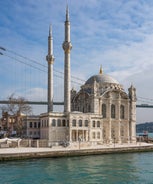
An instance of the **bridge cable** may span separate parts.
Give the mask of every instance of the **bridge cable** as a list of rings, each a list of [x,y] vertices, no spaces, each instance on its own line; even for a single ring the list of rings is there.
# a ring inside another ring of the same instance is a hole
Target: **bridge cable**
[[[16,55],[22,58],[30,61],[34,63],[43,67],[47,68],[47,66],[42,64],[41,63],[27,57],[23,56],[22,55],[15,52],[11,50],[7,49],[3,47],[0,47],[1,50],[6,51],[7,51]],[[82,79],[74,76],[70,76],[73,78],[79,80],[83,82],[84,82],[86,81]],[[54,71],[63,75],[64,75],[64,73],[55,69],[53,69]]]
[[[29,66],[33,68],[42,72],[48,73],[47,72],[47,70],[45,70],[31,64],[25,62],[21,60],[11,56],[7,54],[5,54],[3,53],[2,55],[6,56],[12,59],[16,60],[16,61]],[[82,84],[73,80],[71,80],[71,82],[77,84],[78,85],[82,85]],[[59,78],[62,78],[63,80],[63,77],[56,74],[53,75]],[[62,71],[61,73],[63,74]],[[58,73],[59,73],[59,72],[58,71]]]

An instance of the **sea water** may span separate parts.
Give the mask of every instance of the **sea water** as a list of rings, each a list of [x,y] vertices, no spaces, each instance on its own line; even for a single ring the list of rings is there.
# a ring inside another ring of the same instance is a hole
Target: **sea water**
[[[90,156],[71,157],[61,158],[32,159],[19,161],[0,162],[0,183],[3,184],[65,184],[125,184],[153,184],[153,152],[148,152],[144,153],[134,153],[114,154],[110,154]]]
[[[153,133],[148,133],[145,135],[148,135],[148,138],[153,138]],[[144,132],[140,132],[142,133],[138,133],[135,135],[139,136],[140,135],[144,135]]]

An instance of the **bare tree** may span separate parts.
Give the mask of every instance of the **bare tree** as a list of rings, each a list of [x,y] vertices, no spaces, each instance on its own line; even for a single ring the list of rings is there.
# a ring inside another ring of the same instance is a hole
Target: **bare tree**
[[[8,104],[4,105],[0,107],[3,111],[7,111],[9,114],[16,115],[18,113],[23,113],[27,115],[27,114],[31,114],[32,113],[32,109],[30,105],[26,103],[26,101],[24,97],[14,97],[14,94],[11,94],[8,98]]]
[[[24,97],[15,97],[14,93],[13,95],[12,93],[8,98],[8,104],[4,105],[3,104],[0,108],[2,111],[2,115],[5,112],[7,112],[7,116],[12,116],[12,117],[14,121],[13,126],[13,130],[16,131],[16,132],[18,136],[22,136],[24,129],[25,125],[24,127],[23,120],[23,114],[26,115],[28,115],[32,113],[32,108],[28,103],[27,105],[26,101]],[[6,122],[8,130],[9,132],[9,122]],[[6,117],[5,119],[9,119],[10,118]]]

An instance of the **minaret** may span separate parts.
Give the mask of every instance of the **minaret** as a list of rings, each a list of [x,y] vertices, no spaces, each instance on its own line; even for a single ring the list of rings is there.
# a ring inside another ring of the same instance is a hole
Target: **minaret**
[[[53,65],[54,61],[53,50],[53,42],[52,33],[52,29],[50,25],[49,29],[48,44],[48,56],[47,54],[46,59],[48,63],[48,112],[49,112],[53,111]]]
[[[71,81],[70,66],[70,52],[72,48],[72,45],[70,39],[70,27],[69,14],[68,5],[66,9],[66,13],[65,30],[65,41],[63,43],[63,49],[65,54],[64,67],[64,112],[70,112],[71,110],[71,91],[70,93],[71,83],[70,85]]]

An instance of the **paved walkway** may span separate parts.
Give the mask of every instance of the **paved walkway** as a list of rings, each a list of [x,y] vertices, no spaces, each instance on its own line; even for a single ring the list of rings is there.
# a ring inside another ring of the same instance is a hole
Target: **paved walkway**
[[[143,143],[139,143],[135,144],[119,144],[103,145],[98,145],[94,146],[82,147],[80,143],[80,148],[80,149],[79,148],[79,147],[75,148],[77,147],[70,146],[65,148],[65,147],[58,146],[54,146],[51,148],[40,148],[26,147],[10,148],[0,148],[0,155],[5,154],[10,154],[27,153],[33,153],[48,152],[61,151],[76,150],[80,150],[90,149],[94,150],[99,149],[116,148],[122,148],[137,147],[152,146],[153,148],[153,144]]]

